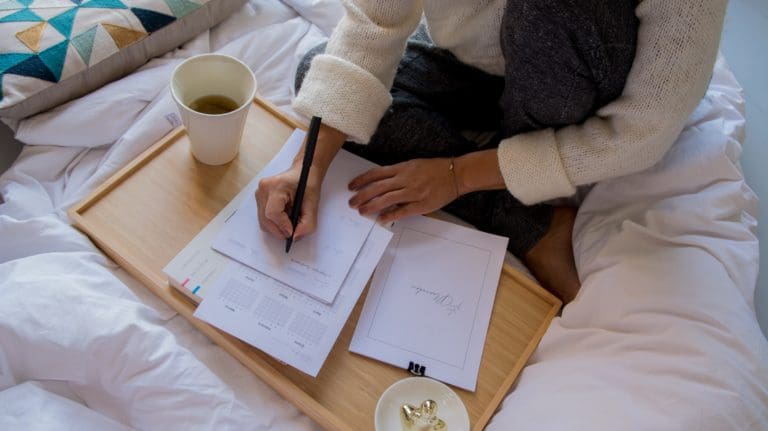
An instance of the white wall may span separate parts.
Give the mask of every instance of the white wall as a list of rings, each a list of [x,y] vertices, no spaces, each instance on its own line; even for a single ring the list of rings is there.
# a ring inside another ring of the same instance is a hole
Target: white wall
[[[760,262],[761,273],[759,277],[755,298],[756,311],[764,333],[768,336],[768,266],[768,171],[765,166],[768,161],[768,0],[730,0],[721,43],[721,50],[745,91],[747,120],[745,149],[741,159],[748,182],[761,199],[759,220],[761,257]]]

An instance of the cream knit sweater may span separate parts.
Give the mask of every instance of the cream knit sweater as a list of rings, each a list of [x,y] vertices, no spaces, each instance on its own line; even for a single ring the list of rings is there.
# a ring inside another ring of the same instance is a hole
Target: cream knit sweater
[[[636,10],[639,22],[636,56],[622,95],[599,110],[582,124],[521,134],[503,140],[498,149],[499,166],[509,191],[523,203],[530,204],[573,194],[576,186],[633,173],[652,166],[666,153],[705,92],[716,56],[727,0],[642,0]],[[506,0],[345,0],[346,14],[330,38],[325,54],[315,57],[293,106],[296,111],[307,116],[321,116],[324,122],[345,133],[354,141],[367,143],[391,102],[390,89],[407,40],[424,15],[430,35],[437,46],[448,49],[461,60],[492,74],[502,75],[505,69],[498,35]]]

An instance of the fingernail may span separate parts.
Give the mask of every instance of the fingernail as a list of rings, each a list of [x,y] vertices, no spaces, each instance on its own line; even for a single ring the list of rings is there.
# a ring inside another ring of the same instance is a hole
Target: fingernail
[[[353,200],[355,199],[350,199],[349,202],[349,206],[354,209],[355,207],[356,209],[357,205],[355,201]]]
[[[356,184],[354,182],[350,182],[348,185],[348,189],[351,191],[357,190],[356,189]]]

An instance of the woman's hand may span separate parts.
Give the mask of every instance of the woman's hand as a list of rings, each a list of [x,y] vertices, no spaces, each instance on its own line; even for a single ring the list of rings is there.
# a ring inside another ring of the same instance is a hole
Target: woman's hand
[[[380,212],[379,221],[386,223],[408,216],[428,213],[439,209],[456,199],[459,195],[455,173],[452,169],[452,159],[442,158],[415,159],[401,163],[372,169],[352,180],[349,185],[350,190],[358,192],[349,200],[349,205],[364,215]]]
[[[278,175],[264,178],[260,180],[255,196],[256,196],[259,223],[262,229],[276,236],[285,238],[290,237],[293,231],[290,215],[301,171],[301,164],[294,164],[291,168]],[[294,236],[296,240],[315,231],[317,224],[317,213],[323,177],[312,167],[308,177],[300,215]]]
[[[257,203],[259,224],[263,230],[282,238],[290,237],[293,230],[290,218],[290,214],[300,176],[303,159],[305,144],[294,158],[291,168],[280,174],[262,179],[259,183],[255,196]],[[317,212],[319,205],[321,187],[327,170],[346,138],[343,133],[329,126],[322,124],[319,131],[318,140],[308,178],[302,205],[302,209],[295,231],[294,240],[313,233],[317,225]]]

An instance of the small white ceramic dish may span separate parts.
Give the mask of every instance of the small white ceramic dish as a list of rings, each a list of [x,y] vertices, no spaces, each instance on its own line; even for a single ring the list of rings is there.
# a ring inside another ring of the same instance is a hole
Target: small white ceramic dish
[[[418,407],[423,401],[430,399],[438,403],[437,416],[445,421],[449,431],[469,431],[469,419],[467,411],[462,401],[454,391],[444,384],[430,378],[420,377],[411,377],[396,382],[383,393],[377,403],[374,420],[376,431],[403,431],[400,419],[400,407],[406,403],[411,404]]]

